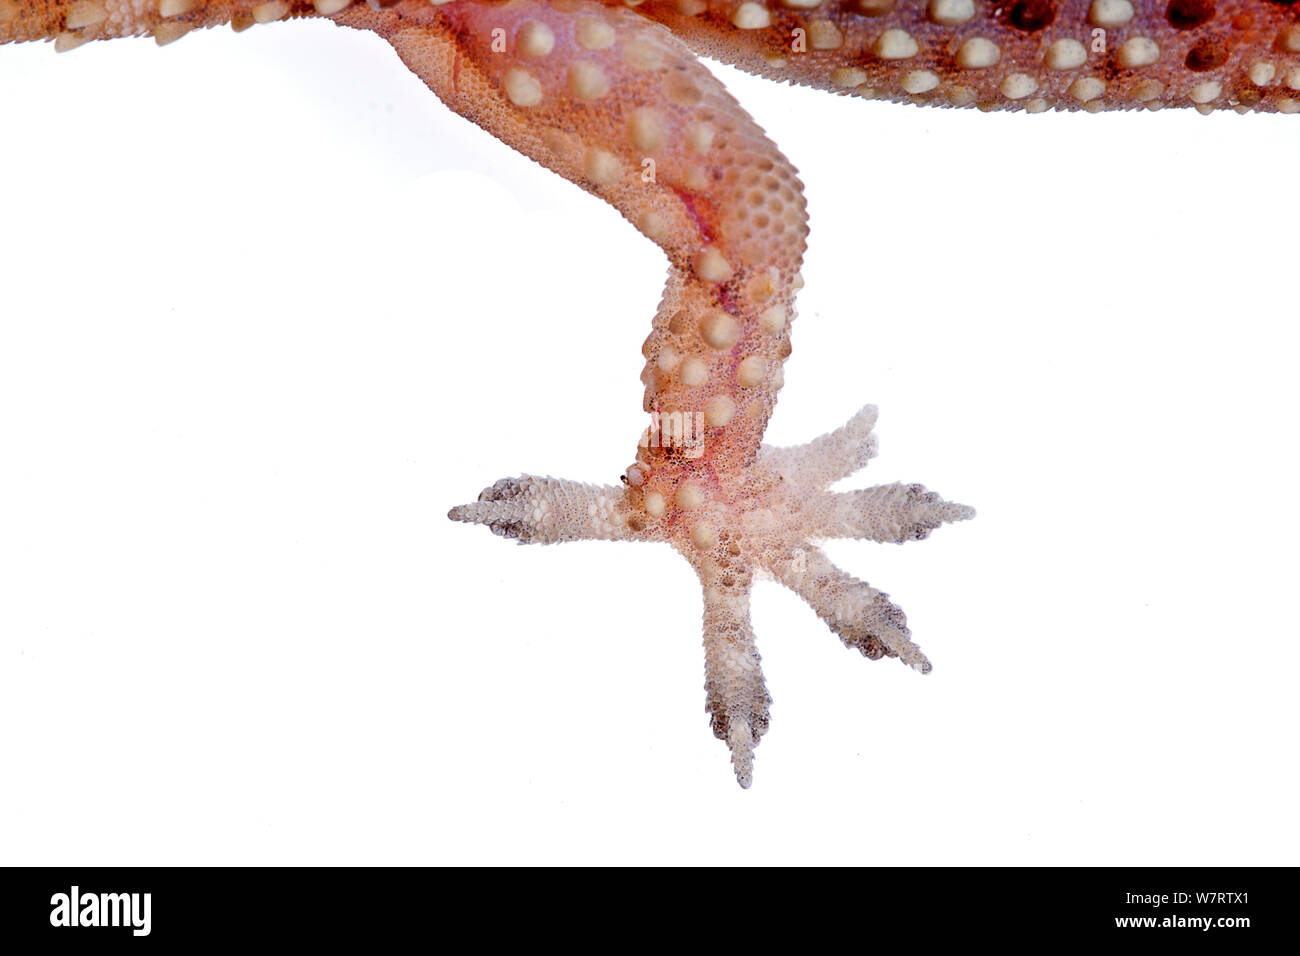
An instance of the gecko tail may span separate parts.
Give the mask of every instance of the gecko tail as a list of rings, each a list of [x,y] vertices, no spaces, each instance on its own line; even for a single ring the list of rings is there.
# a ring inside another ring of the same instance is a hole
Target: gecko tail
[[[214,0],[158,0],[157,4],[135,5],[115,0],[0,0],[0,43],[44,41],[52,40],[56,52],[68,52],[90,41],[126,37],[152,36],[159,46],[170,44],[195,30],[229,24],[237,31],[259,24],[304,17],[331,17],[352,6],[353,0]]]
[[[67,52],[91,40],[146,35],[155,22],[160,25],[164,20],[156,10],[142,16],[119,8],[106,0],[0,0],[0,44],[45,41],[54,41],[55,52]],[[161,7],[176,0],[160,0]]]

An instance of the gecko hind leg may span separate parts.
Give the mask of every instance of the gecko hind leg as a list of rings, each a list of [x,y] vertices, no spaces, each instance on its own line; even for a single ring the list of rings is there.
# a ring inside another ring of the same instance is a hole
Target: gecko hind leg
[[[926,666],[900,612],[884,596],[830,566],[810,542],[832,524],[848,535],[916,538],[940,521],[962,516],[918,492],[881,490],[848,497],[827,493],[829,482],[862,466],[874,452],[874,409],[864,409],[842,429],[797,449],[766,449],[760,443],[782,383],[808,225],[802,187],[791,163],[678,37],[629,9],[583,0],[517,0],[509,4],[465,3],[380,9],[353,5],[337,21],[377,31],[448,106],[516,149],[606,201],[663,250],[669,264],[668,282],[643,347],[643,410],[652,417],[619,487],[524,475],[501,480],[448,515],[526,544],[594,538],[667,542],[694,567],[702,587],[706,704],[713,732],[729,746],[735,778],[744,787],[752,781],[754,750],[768,726],[770,704],[749,619],[749,592],[754,572],[767,568],[803,596],[844,640],[871,656],[895,655],[917,667]],[[799,548],[815,565],[811,574],[780,562]]]

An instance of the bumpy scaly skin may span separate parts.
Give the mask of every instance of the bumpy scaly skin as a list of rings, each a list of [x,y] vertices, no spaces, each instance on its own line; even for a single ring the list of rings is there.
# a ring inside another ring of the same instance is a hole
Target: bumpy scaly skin
[[[663,23],[691,50],[764,76],[866,97],[925,104],[1039,112],[1050,109],[1104,110],[1193,105],[1203,112],[1223,108],[1300,113],[1300,7],[1295,0],[723,0],[605,0],[606,6],[631,8],[639,16]],[[473,37],[454,28],[481,26],[491,15],[464,13],[463,8],[485,6],[501,15],[501,25],[520,20],[502,4],[480,0],[370,0],[378,15],[367,15],[354,0],[268,0],[260,3],[175,0],[0,0],[0,42],[54,38],[57,50],[69,50],[91,39],[151,34],[164,45],[197,28],[229,23],[237,29],[287,18],[325,15],[344,25],[375,30],[391,40],[397,31],[418,25],[452,44]],[[577,4],[550,3],[553,20],[583,15]],[[504,58],[529,57],[526,46],[510,34]]]
[[[1023,111],[1180,106],[1300,112],[1300,3],[1236,0],[648,0],[639,4],[589,0],[436,1],[267,0],[259,3],[192,0],[0,0],[0,42],[51,39],[62,52],[94,39],[143,34],[169,44],[195,29],[229,23],[235,28],[311,15],[380,34],[445,103],[515,148],[609,202],[666,253],[671,271],[644,350],[644,409],[652,419],[619,485],[601,487],[531,476],[501,480],[449,515],[526,543],[590,538],[668,542],[690,561],[703,585],[707,707],[714,733],[728,744],[738,782],[750,785],[754,747],[769,724],[769,702],[749,617],[749,592],[756,573],[767,573],[805,599],[840,638],[869,658],[896,657],[925,674],[931,665],[910,638],[904,614],[882,593],[834,567],[813,541],[841,536],[900,543],[974,514],[916,485],[887,485],[851,493],[829,493],[830,484],[860,469],[875,452],[873,407],[864,409],[842,428],[803,446],[777,449],[759,445],[782,382],[807,227],[801,186],[790,163],[695,57],[695,51],[767,76],[870,98]]]
[[[1240,111],[1300,112],[1300,6],[1293,0],[772,0],[768,2],[708,3],[704,0],[649,0],[636,9],[664,23],[701,53],[764,76],[867,97],[942,106],[975,106],[983,110],[1102,110],[1194,106],[1204,113],[1229,106]]]

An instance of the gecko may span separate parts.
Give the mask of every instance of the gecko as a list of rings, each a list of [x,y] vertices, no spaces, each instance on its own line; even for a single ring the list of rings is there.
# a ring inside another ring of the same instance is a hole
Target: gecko
[[[870,659],[894,657],[923,674],[931,670],[899,607],[883,592],[835,567],[817,543],[841,537],[896,543],[922,539],[943,524],[973,518],[974,511],[910,482],[837,493],[829,487],[861,469],[876,453],[876,409],[868,405],[841,427],[803,445],[777,448],[761,442],[782,384],[809,228],[801,185],[794,167],[698,58],[712,58],[768,78],[871,100],[1025,112],[1181,108],[1300,113],[1300,6],[1282,0],[651,0],[638,3],[589,0],[269,0],[261,3],[194,0],[0,0],[0,43],[48,40],[62,53],[93,40],[145,35],[166,46],[197,29],[228,25],[237,30],[310,16],[377,33],[445,104],[515,149],[612,205],[668,258],[668,281],[644,345],[642,416],[648,421],[616,482],[601,485],[529,475],[501,479],[448,515],[525,544],[593,539],[668,543],[691,564],[702,589],[706,711],[713,734],[727,745],[737,783],[750,787],[756,746],[770,724],[770,703],[748,606],[754,580],[770,576],[805,600],[845,645]]]

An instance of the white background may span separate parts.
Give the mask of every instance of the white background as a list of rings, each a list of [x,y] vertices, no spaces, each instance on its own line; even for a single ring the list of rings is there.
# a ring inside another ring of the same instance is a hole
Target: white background
[[[979,518],[905,547],[832,542],[832,557],[900,602],[935,669],[929,677],[847,651],[793,595],[768,582],[757,589],[753,613],[775,706],[749,792],[740,791],[704,713],[699,591],[688,566],[668,549],[600,543],[522,549],[444,515],[497,478],[527,472],[613,482],[631,460],[640,427],[640,349],[666,273],[662,256],[606,206],[518,156],[442,107],[379,39],[316,23],[192,35],[161,51],[149,39],[90,45],[56,58],[47,45],[0,49],[0,863],[18,864],[518,862],[1296,864],[1296,390],[1299,119],[1185,112],[1031,117],[903,108],[790,89],[723,70],[733,90],[802,171],[813,224],[793,356],[769,441],[801,443],[875,402],[882,452],[856,484],[914,479],[979,509]]]

